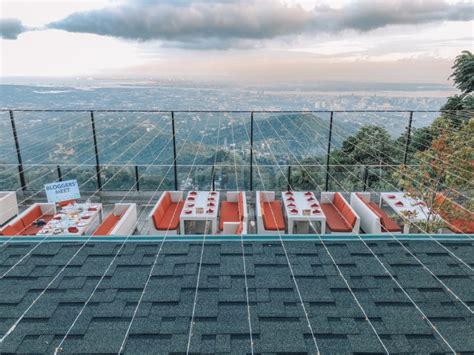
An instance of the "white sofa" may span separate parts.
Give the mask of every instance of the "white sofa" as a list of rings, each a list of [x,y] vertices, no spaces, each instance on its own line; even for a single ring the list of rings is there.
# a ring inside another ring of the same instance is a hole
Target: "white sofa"
[[[349,214],[350,215],[346,216],[346,210],[340,211],[337,207],[335,203],[335,198],[336,192],[327,192],[321,191],[321,197],[320,204],[324,211],[323,205],[328,204],[336,208],[339,213],[344,219],[344,221],[349,223],[348,219],[355,217],[355,221],[352,227],[352,230],[348,231],[341,232],[333,231],[329,226],[331,221],[327,222],[328,226],[327,230],[328,230],[333,234],[359,234],[361,219],[359,215],[355,209],[351,206],[340,192],[336,194],[338,194],[340,199],[350,210]],[[329,219],[328,215],[325,216]]]
[[[370,192],[352,192],[350,199],[350,203],[352,207],[360,217],[360,224],[363,231],[368,234],[381,234],[385,233],[396,234],[401,234],[401,231],[392,231],[388,232],[382,229],[382,222],[380,216],[370,208],[369,208],[365,202],[361,200],[360,196],[370,203],[371,199],[371,195]]]
[[[226,194],[226,201],[233,203],[239,203],[239,196],[241,196],[242,202],[242,211],[243,217],[241,221],[239,222],[223,221],[223,228],[222,232],[224,235],[237,234],[247,234],[248,232],[247,228],[248,222],[248,210],[246,196],[244,192],[234,191],[228,191]],[[222,219],[223,208],[221,208],[221,217]]]
[[[263,210],[262,203],[267,202],[275,202],[275,191],[256,191],[256,205],[255,205],[257,224],[257,230],[258,234],[265,234],[270,235],[281,234],[285,234],[285,224],[283,214],[282,207],[281,205],[279,210],[275,210],[271,216],[265,216]],[[282,223],[281,228],[271,229],[266,229],[265,226],[264,219],[270,222],[275,223],[278,219],[279,221],[281,217]],[[280,214],[279,216],[275,216],[275,214]]]
[[[137,225],[137,208],[135,203],[116,203],[111,213],[103,220],[101,225],[95,230],[94,235],[104,235],[127,236],[133,234],[136,229]]]
[[[179,227],[179,220],[182,209],[184,205],[183,195],[183,191],[164,191],[148,217],[148,221],[149,229],[148,233],[152,235],[177,235]],[[156,227],[156,221],[163,219],[163,213],[162,208],[164,208],[166,213],[168,202],[170,198],[171,203],[177,203],[177,209],[173,214],[173,223],[176,222],[176,217],[178,222],[176,229],[173,224],[172,228],[164,228],[160,229]]]
[[[17,201],[16,192],[14,191],[8,191],[4,192],[0,192],[0,226],[4,224],[8,221],[14,217],[19,213]]]
[[[29,207],[7,223],[5,225],[1,230],[3,235],[8,235],[12,236],[17,235],[35,235],[42,227],[32,225],[34,224],[32,223],[39,219],[45,220],[46,222],[50,220],[54,216],[56,212],[56,208],[54,203],[35,203]]]

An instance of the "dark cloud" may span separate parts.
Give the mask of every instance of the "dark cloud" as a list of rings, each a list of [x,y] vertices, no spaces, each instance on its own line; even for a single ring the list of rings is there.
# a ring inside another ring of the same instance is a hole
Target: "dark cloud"
[[[364,0],[352,2],[340,8],[325,6],[317,6],[311,10],[306,10],[297,5],[286,5],[277,0],[164,0],[160,1],[144,0],[128,0],[127,2],[96,10],[75,13],[59,21],[51,23],[47,27],[71,32],[90,33],[141,41],[161,40],[168,46],[202,49],[252,48],[265,40],[277,38],[288,38],[300,34],[315,34],[323,32],[338,32],[346,30],[368,31],[392,25],[421,24],[446,21],[465,21],[474,19],[474,1],[466,1],[450,4],[443,0]],[[16,38],[22,27],[18,27],[10,32],[5,31],[5,38]]]
[[[0,38],[9,39],[13,40],[17,39],[18,35],[27,30],[27,29],[23,26],[21,21],[17,19],[5,18],[1,19],[0,20]]]
[[[156,39],[170,41],[191,42],[195,40],[209,39],[210,43],[225,39],[267,39],[302,32],[311,21],[311,14],[298,6],[286,6],[276,1],[246,1],[242,2],[232,1],[221,2],[201,1],[194,2],[186,1],[153,4],[146,2],[134,2],[126,5],[73,14],[63,20],[50,24],[49,27],[74,32],[84,32],[145,41]]]

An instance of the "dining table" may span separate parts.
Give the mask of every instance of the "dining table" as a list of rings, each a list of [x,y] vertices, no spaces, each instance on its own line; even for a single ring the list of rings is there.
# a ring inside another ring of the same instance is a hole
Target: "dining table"
[[[218,217],[220,193],[217,191],[190,191],[187,195],[183,208],[180,215],[180,234],[184,235],[186,231],[185,224],[186,221],[195,221],[210,222],[212,234],[216,234],[218,231]]]
[[[92,234],[99,225],[101,220],[103,207],[101,203],[95,203],[86,202],[82,203],[74,203],[60,208],[53,217],[36,235],[83,235]]]
[[[312,191],[283,191],[281,194],[287,221],[288,234],[292,234],[295,226],[298,234],[307,234],[309,230],[309,225],[315,222],[319,222],[320,226],[321,234],[325,234],[326,230],[326,217],[322,209],[318,200]]]
[[[380,207],[382,208],[384,204],[389,206],[404,222],[403,231],[404,234],[409,234],[411,225],[416,225],[417,222],[426,222],[427,218],[436,219],[440,219],[439,215],[429,209],[425,202],[410,196],[404,192],[382,192],[380,195]]]

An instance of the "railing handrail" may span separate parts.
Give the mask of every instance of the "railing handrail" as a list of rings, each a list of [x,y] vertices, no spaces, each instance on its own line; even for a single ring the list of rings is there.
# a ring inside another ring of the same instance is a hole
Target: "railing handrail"
[[[64,167],[95,167],[97,164],[58,163],[41,163],[39,164],[23,164],[24,167],[55,167],[59,166]],[[361,164],[329,164],[330,167],[338,167],[342,166],[353,167],[399,167],[402,165],[414,167],[421,165],[419,164],[405,164],[401,163],[397,164]],[[102,162],[101,167],[168,167],[173,166],[173,163],[165,164],[120,164],[114,163],[110,164]],[[248,164],[223,164],[217,163],[215,164],[179,164],[180,167],[210,167],[214,166],[223,167],[248,167]],[[262,164],[258,163],[259,167],[264,167],[285,166],[298,167],[302,166],[307,167],[316,167],[325,168],[327,165],[317,164]],[[0,167],[7,166],[16,166],[19,164],[13,163],[0,163]]]
[[[136,113],[198,113],[265,113],[329,113],[333,112],[338,113],[408,113],[412,112],[417,113],[429,113],[452,112],[456,112],[471,111],[469,110],[457,110],[453,109],[445,110],[437,109],[439,110],[402,109],[369,109],[347,110],[336,109],[318,110],[272,110],[258,109],[236,110],[183,110],[155,109],[40,109],[18,108],[0,108],[0,112],[7,112],[11,111],[16,112],[81,112],[88,113],[92,112],[103,113],[119,113],[123,112]]]

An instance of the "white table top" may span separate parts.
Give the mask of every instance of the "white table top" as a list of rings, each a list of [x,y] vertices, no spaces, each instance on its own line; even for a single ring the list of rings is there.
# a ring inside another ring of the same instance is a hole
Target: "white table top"
[[[287,217],[288,219],[308,221],[309,220],[325,220],[326,218],[320,206],[319,202],[315,197],[314,193],[306,191],[283,191],[281,195]],[[296,214],[292,212],[293,208],[297,210]],[[304,210],[308,210],[308,214],[304,214]],[[295,201],[290,201],[292,197]]]
[[[406,219],[408,217],[403,213],[406,211],[412,212],[416,212],[416,216],[409,218],[410,221],[425,221],[431,213],[425,203],[420,200],[407,196],[404,192],[394,192],[392,193],[381,193],[380,195],[384,202],[388,205],[401,217]],[[432,212],[431,215],[432,217],[437,215]]]
[[[217,217],[219,208],[219,199],[220,193],[216,191],[192,191],[188,193],[188,194],[183,208],[181,212],[180,218],[189,219],[201,219],[205,220]],[[198,214],[197,210],[201,208],[203,212]],[[212,206],[208,205],[210,204],[215,204]],[[187,211],[192,211],[188,214]],[[194,200],[190,199],[194,197]]]
[[[96,221],[100,214],[102,209],[102,203],[77,203],[75,204],[66,206],[62,208],[55,215],[37,234],[40,235],[83,235],[94,221]],[[71,227],[77,227],[77,232],[72,232],[67,229]],[[94,210],[88,210],[90,209],[96,209]]]

